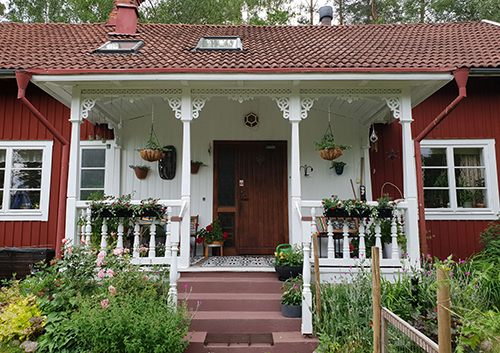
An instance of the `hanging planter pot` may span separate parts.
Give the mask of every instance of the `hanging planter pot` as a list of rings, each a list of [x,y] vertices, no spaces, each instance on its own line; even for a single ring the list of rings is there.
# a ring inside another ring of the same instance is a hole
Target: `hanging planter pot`
[[[200,168],[200,167],[204,166],[208,166],[203,163],[204,162],[199,161],[195,161],[191,160],[191,174],[197,174]]]
[[[322,149],[318,151],[319,154],[321,158],[323,158],[325,160],[332,161],[338,158],[343,155],[342,149],[339,147],[334,147],[336,148],[326,149]]]
[[[346,163],[341,161],[339,162],[332,162],[332,167],[331,165],[330,169],[334,169],[337,175],[339,175],[343,174],[344,168],[346,164]]]
[[[316,147],[321,158],[325,160],[332,161],[338,158],[343,155],[343,151],[351,147],[351,146],[347,145],[339,144],[335,142],[330,123],[330,116],[328,116],[329,123],[326,131],[323,137],[320,141],[315,142]]]
[[[142,159],[149,162],[153,162],[158,161],[164,157],[164,152],[160,150],[152,149],[144,149],[139,151],[140,155]]]
[[[129,165],[130,168],[134,169],[134,171],[136,175],[137,178],[142,180],[146,178],[150,169],[150,167],[145,165]]]

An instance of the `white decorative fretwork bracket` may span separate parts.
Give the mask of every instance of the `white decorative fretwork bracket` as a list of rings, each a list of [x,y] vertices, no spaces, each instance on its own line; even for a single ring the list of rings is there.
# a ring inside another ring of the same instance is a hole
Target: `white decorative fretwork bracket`
[[[173,97],[171,98],[165,98],[168,102],[169,105],[174,112],[175,114],[175,118],[180,119],[181,119],[182,115],[181,109],[182,105],[182,101],[181,98],[177,97]]]
[[[207,100],[211,99],[207,97],[197,97],[193,99],[192,100],[192,117],[193,119],[197,119],[199,117],[199,113],[204,106]]]
[[[89,113],[94,106],[95,106],[96,100],[97,99],[91,98],[84,98],[81,105],[81,117],[84,119],[88,119],[88,117]]]
[[[383,98],[386,102],[387,105],[392,112],[395,119],[400,119],[401,117],[401,98],[399,97],[392,97],[388,98]]]

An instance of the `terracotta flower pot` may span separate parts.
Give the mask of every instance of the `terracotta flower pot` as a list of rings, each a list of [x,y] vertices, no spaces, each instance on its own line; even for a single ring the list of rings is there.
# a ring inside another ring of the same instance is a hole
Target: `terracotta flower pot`
[[[200,164],[195,163],[191,163],[191,174],[197,174],[200,168]]]
[[[140,179],[145,179],[147,177],[149,170],[147,169],[143,169],[135,168],[134,170],[137,178]]]

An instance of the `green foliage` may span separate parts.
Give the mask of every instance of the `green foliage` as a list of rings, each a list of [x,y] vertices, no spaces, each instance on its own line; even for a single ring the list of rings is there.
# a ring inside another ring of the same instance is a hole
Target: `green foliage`
[[[295,244],[294,246],[284,247],[280,247],[279,253],[275,251],[275,261],[274,266],[302,266],[304,258],[302,246]]]
[[[32,337],[36,338],[42,329],[44,319],[41,315],[41,310],[36,302],[36,298],[32,293],[25,294],[21,294],[18,281],[14,281],[10,287],[2,287],[0,293],[0,342],[8,342],[14,339],[24,340]]]
[[[81,336],[80,340],[86,352],[120,352],[167,353],[183,352],[189,342],[181,342],[188,330],[189,320],[184,309],[180,308],[176,309],[168,301],[165,296],[158,297],[155,292],[146,289],[138,293],[117,290],[117,294],[106,295],[82,298],[78,299],[79,310],[72,315],[70,322],[74,326]]]
[[[342,144],[340,144],[336,143],[333,134],[332,134],[328,132],[325,134],[320,141],[316,141],[315,143],[316,147],[317,150],[328,149],[333,149],[338,147],[339,148],[343,150],[347,150],[353,146]]]
[[[281,290],[284,291],[281,297],[281,304],[286,305],[301,306],[302,302],[303,280],[302,275],[297,276],[299,277],[291,278],[287,279],[283,285],[282,284]]]
[[[351,348],[356,348],[352,352],[372,352],[372,333],[370,325],[373,311],[372,305],[371,279],[368,273],[361,271],[349,278],[347,277],[341,279],[341,282],[333,284],[328,283],[320,285],[321,299],[321,308],[322,316],[320,320],[316,314],[314,317],[314,325],[320,340],[324,352],[351,352]]]

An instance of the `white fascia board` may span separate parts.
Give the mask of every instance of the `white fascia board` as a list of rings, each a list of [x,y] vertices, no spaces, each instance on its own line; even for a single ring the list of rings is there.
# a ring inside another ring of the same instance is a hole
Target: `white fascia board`
[[[171,74],[167,73],[145,74],[125,74],[121,73],[111,74],[92,74],[70,75],[61,74],[53,75],[33,75],[32,80],[35,83],[41,83],[48,82],[74,84],[119,81],[148,81],[149,83],[165,81],[247,81],[269,81],[273,82],[314,81],[361,81],[365,80],[370,81],[449,81],[454,78],[450,72],[424,73],[417,72],[413,73],[378,73],[374,72],[358,73],[347,73],[332,72],[328,73],[257,73],[177,73]]]

